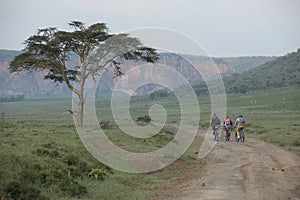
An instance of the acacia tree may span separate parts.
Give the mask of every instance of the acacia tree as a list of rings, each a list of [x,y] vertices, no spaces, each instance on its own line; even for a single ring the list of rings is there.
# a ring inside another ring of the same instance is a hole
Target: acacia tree
[[[106,23],[97,23],[87,27],[83,22],[76,21],[72,21],[68,24],[73,28],[73,31],[62,31],[52,27],[38,30],[37,34],[29,37],[25,42],[25,48],[21,54],[17,56],[10,64],[10,72],[31,71],[35,71],[40,70],[48,72],[44,78],[59,83],[65,83],[70,90],[78,96],[78,108],[76,118],[77,125],[82,126],[83,118],[83,113],[85,98],[84,93],[86,80],[109,65],[115,66],[115,76],[122,75],[120,68],[120,62],[115,59],[122,59],[141,60],[147,62],[153,62],[158,61],[159,57],[155,49],[143,46],[141,42],[137,38],[131,37],[127,34],[109,34]],[[80,61],[80,66],[73,66],[68,63],[70,56],[76,54]],[[97,65],[91,65],[89,58],[91,56],[99,56],[103,58],[97,58]],[[95,51],[97,48],[97,54],[93,55]],[[72,82],[77,82],[76,87]]]

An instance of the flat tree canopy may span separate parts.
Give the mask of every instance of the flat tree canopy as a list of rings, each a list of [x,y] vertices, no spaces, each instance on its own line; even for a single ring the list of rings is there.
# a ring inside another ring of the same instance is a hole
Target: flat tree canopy
[[[69,89],[75,93],[78,97],[78,107],[76,119],[77,125],[82,126],[84,100],[84,89],[85,83],[88,77],[93,76],[107,66],[110,65],[114,66],[115,76],[122,76],[121,63],[115,59],[120,58],[135,60],[141,60],[147,62],[153,63],[157,61],[159,57],[155,49],[143,46],[139,39],[131,37],[127,34],[112,34],[108,32],[108,26],[104,23],[98,23],[88,26],[81,22],[77,21],[72,21],[68,24],[73,28],[73,31],[62,31],[51,27],[38,30],[37,34],[30,36],[25,42],[25,48],[22,54],[18,55],[10,64],[10,72],[31,71],[35,71],[40,70],[48,72],[44,78],[59,83],[65,83]],[[78,55],[80,61],[80,65],[73,66],[67,63],[72,55]],[[77,82],[78,87],[75,87],[71,81]],[[92,59],[94,63],[89,63]]]

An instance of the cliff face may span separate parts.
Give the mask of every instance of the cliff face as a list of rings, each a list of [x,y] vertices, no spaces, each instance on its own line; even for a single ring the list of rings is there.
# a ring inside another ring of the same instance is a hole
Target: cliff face
[[[50,81],[44,79],[44,73],[40,71],[34,72],[25,72],[10,74],[8,69],[9,67],[9,62],[5,62],[0,64],[0,79],[1,83],[0,88],[0,96],[4,96],[20,94],[24,94],[26,98],[59,97],[66,97],[71,94],[67,90],[63,85],[57,85]]]
[[[50,98],[65,97],[69,97],[72,93],[62,84],[56,84],[51,81],[43,79],[47,72],[40,71],[32,72],[23,72],[10,74],[9,69],[9,63],[13,60],[15,56],[19,55],[22,51],[0,50],[0,82],[1,80],[0,89],[0,96],[7,96],[20,94],[24,94],[26,98]],[[76,62],[75,60],[71,62]]]
[[[21,52],[15,51],[0,50],[0,96],[20,94],[24,94],[26,98],[41,98],[70,97],[71,93],[64,84],[56,84],[48,80],[44,80],[45,72],[40,71],[29,73],[31,72],[23,72],[16,74],[10,74],[8,69],[10,61]],[[169,66],[173,68],[181,74],[192,84],[198,84],[202,79],[201,77],[191,64],[180,56],[173,54],[161,54],[158,64],[161,64]],[[116,79],[113,79],[113,70],[109,67],[98,85],[98,92],[106,96],[114,86]],[[234,73],[237,67],[230,64],[227,60],[225,61],[220,58],[213,58],[213,60],[222,74]],[[208,58],[204,57],[191,56],[188,58],[192,59],[194,64],[199,65],[204,65]],[[149,85],[139,90],[139,93],[148,93],[161,87],[158,86]],[[122,69],[125,72],[135,65],[140,64],[127,61],[122,64]],[[142,72],[136,71],[134,77],[138,78]],[[260,62],[255,62],[259,64],[265,60],[260,58]],[[70,60],[73,64],[77,62],[76,60]],[[272,59],[270,57],[265,59],[266,60]],[[241,59],[238,61],[243,64]],[[249,57],[247,57],[247,62],[249,61]],[[241,72],[241,69],[237,70]],[[232,57],[231,59],[236,60]]]

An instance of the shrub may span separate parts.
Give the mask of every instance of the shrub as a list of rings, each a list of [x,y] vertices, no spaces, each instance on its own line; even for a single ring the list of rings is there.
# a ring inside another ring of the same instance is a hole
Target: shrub
[[[68,172],[69,175],[75,177],[81,177],[88,174],[89,169],[90,169],[85,161],[81,161],[78,156],[73,154],[68,154],[63,160],[64,163],[67,164],[67,168]]]
[[[174,135],[172,132],[165,130],[160,131],[159,133],[152,137],[153,138],[155,142],[165,142],[169,141],[173,139]]]
[[[31,152],[39,156],[48,155],[49,155],[50,152],[46,149],[38,148],[35,150],[37,151]]]
[[[293,144],[293,146],[300,146],[300,140],[296,139]]]
[[[108,175],[108,171],[106,169],[102,168],[98,169],[92,169],[90,173],[87,175],[92,179],[102,181],[104,181],[106,176]]]
[[[109,120],[101,119],[99,122],[100,127],[104,129],[110,129],[112,127]]]
[[[139,122],[140,121],[148,123],[151,122],[151,117],[148,115],[144,115],[146,116],[138,117],[136,121]]]
[[[73,166],[78,164],[79,163],[79,159],[78,156],[77,156],[73,154],[70,154],[66,156],[66,158],[65,156],[63,160],[64,162],[65,163],[70,166],[74,165]]]

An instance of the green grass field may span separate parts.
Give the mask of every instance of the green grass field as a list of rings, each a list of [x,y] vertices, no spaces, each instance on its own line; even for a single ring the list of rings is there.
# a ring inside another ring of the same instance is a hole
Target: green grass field
[[[248,125],[246,132],[248,136],[260,139],[280,146],[290,151],[300,154],[300,106],[299,102],[300,96],[300,88],[289,88],[285,89],[278,89],[270,91],[244,95],[233,95],[228,97],[228,105],[229,115],[231,112],[233,116],[240,113],[243,114],[247,121]]]
[[[71,99],[41,99],[39,100],[28,100],[20,102],[0,103],[0,198],[9,199],[147,199],[156,193],[160,192],[161,185],[171,184],[181,179],[185,171],[201,164],[204,160],[198,160],[194,154],[200,147],[199,141],[195,141],[188,151],[174,164],[156,172],[144,174],[130,174],[117,171],[103,165],[89,154],[79,139],[72,117],[65,112],[71,108]],[[300,154],[300,109],[299,102],[300,88],[289,88],[257,93],[241,95],[227,95],[227,112],[233,119],[242,113],[247,122],[246,135],[273,143],[290,151]],[[99,119],[104,118],[111,122],[105,132],[112,141],[125,149],[134,150],[150,151],[162,147],[172,139],[173,135],[165,130],[153,137],[146,140],[137,139],[124,134],[115,125],[110,108],[110,102],[108,98],[101,98],[96,101],[97,114]],[[130,112],[133,119],[148,114],[148,109],[154,103],[158,103],[164,106],[168,114],[167,123],[179,123],[180,117],[180,110],[177,100],[172,97],[154,101],[141,97],[133,99],[130,103]],[[199,99],[201,114],[200,126],[207,129],[211,116],[210,109],[210,100],[208,96],[201,96]]]

